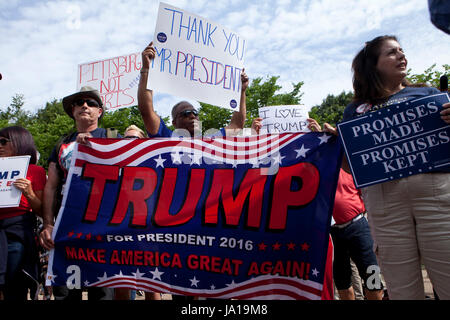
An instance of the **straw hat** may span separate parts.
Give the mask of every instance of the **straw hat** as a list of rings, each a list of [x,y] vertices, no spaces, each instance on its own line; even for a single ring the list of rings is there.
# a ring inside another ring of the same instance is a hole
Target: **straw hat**
[[[80,91],[68,96],[64,97],[62,101],[63,107],[66,113],[72,118],[73,118],[72,109],[73,102],[81,97],[85,97],[87,96],[92,98],[97,101],[97,102],[101,108],[105,111],[99,92],[95,89],[89,86],[83,86],[85,87],[81,87]],[[104,112],[103,111],[101,116],[102,117]]]

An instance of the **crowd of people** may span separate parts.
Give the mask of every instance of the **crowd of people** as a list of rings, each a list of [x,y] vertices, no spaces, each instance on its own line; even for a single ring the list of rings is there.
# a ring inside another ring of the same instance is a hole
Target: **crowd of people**
[[[355,264],[364,287],[365,299],[381,300],[386,288],[390,299],[425,299],[421,268],[424,264],[439,299],[450,299],[450,170],[445,168],[374,185],[360,189],[356,188],[344,156],[336,190],[331,233],[334,245],[333,277],[340,299],[356,299],[352,285],[352,260]],[[128,139],[195,135],[198,128],[198,111],[187,101],[178,102],[172,109],[172,121],[175,131],[170,130],[155,111],[153,104],[153,91],[146,89],[151,62],[155,57],[155,50],[151,42],[142,53],[142,66],[138,92],[138,107],[142,117],[146,132],[134,125],[127,128],[123,134],[99,127],[99,123],[105,111],[99,92],[87,86],[62,99],[63,109],[74,120],[76,131],[60,139],[49,156],[47,176],[44,168],[37,166],[37,151],[31,134],[24,128],[13,126],[0,130],[0,157],[29,155],[31,159],[26,178],[18,179],[12,184],[23,194],[18,208],[0,208],[0,300],[26,300],[29,294],[32,300],[39,285],[38,245],[48,251],[55,247],[51,236],[60,205],[75,143],[87,144],[90,138],[123,138]],[[345,109],[343,120],[348,120],[396,103],[437,93],[437,89],[426,86],[413,85],[407,81],[407,60],[396,36],[381,36],[365,43],[352,62],[354,99]],[[246,90],[250,81],[244,71],[241,77],[242,86],[239,110],[234,112],[228,126],[219,130],[222,136],[231,136],[243,129],[246,117]],[[132,289],[88,288],[88,300],[130,300],[135,293]],[[52,294],[55,300],[82,300],[83,289],[70,289],[64,286],[52,287]],[[315,119],[308,119],[310,130],[338,135],[337,129],[325,122],[323,129]],[[450,125],[450,102],[442,106],[441,119]],[[145,292],[146,300],[161,300],[160,293]],[[253,120],[252,128],[258,133],[261,126],[261,118]],[[42,218],[43,226],[39,233],[36,232],[36,217]],[[381,268],[372,280],[373,268]]]

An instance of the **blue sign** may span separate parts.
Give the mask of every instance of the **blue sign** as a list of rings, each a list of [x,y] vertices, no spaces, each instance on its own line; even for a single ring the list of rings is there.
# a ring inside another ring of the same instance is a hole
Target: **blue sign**
[[[157,292],[218,298],[255,299],[265,297],[280,299],[320,299],[322,294],[332,209],[342,155],[341,146],[336,137],[321,133],[246,136],[245,137],[190,139],[90,139],[91,147],[78,145],[67,180],[67,187],[55,227],[55,249],[51,254],[47,280],[49,285],[69,285],[87,287],[125,287]]]
[[[392,105],[367,113],[363,116],[342,122],[337,125],[346,156],[353,175],[356,187],[360,188],[412,175],[440,169],[450,165],[450,127],[440,117],[440,112],[443,104],[449,102],[448,94],[444,93],[429,96]]]

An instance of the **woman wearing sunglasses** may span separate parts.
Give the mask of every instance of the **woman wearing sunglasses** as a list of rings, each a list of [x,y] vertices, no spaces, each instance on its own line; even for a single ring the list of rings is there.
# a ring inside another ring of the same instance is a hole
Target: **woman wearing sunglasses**
[[[0,157],[10,157],[27,155],[31,156],[26,178],[15,179],[12,185],[23,193],[18,207],[0,208],[0,299],[11,300],[26,300],[28,288],[26,280],[32,280],[27,277],[37,278],[37,252],[34,240],[34,229],[36,215],[42,216],[42,195],[46,180],[46,174],[44,168],[37,166],[37,152],[33,138],[29,131],[19,126],[12,126],[0,130]]]

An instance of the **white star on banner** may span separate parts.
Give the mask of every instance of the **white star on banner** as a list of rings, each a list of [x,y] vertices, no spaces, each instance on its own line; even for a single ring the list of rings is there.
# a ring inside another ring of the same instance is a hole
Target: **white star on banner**
[[[161,280],[161,275],[165,273],[163,272],[161,272],[157,269],[159,268],[155,268],[155,270],[154,271],[150,271],[150,272],[153,276],[152,280],[158,279],[156,280]]]
[[[195,275],[193,279],[189,279],[191,282],[191,286],[199,287],[198,286],[198,284],[200,281],[196,279]]]
[[[190,165],[195,165],[193,164],[201,165],[202,154],[200,153],[193,153],[191,156],[191,161]]]
[[[303,158],[307,157],[306,156],[307,151],[311,150],[310,149],[304,148],[304,147],[303,143],[300,149],[297,149],[293,150],[297,153],[296,158],[302,157]]]
[[[272,159],[275,165],[276,164],[282,164],[282,159],[286,157],[284,156],[280,156],[280,154],[278,153],[272,157]]]
[[[324,134],[318,137],[318,138],[320,141],[319,145],[321,145],[323,143],[327,143],[328,141],[331,137],[332,136],[325,133]]]
[[[145,273],[141,273],[138,268],[136,272],[137,273],[133,273],[131,274],[137,278],[141,278]]]
[[[164,159],[160,156],[162,155],[160,153],[159,156],[157,159],[153,159],[155,162],[156,160],[156,168],[160,166],[163,168],[164,168],[164,164],[163,164],[166,159]]]
[[[232,282],[230,284],[226,284],[227,287],[234,287],[236,284],[233,279]]]
[[[312,271],[312,274],[317,277],[319,273],[319,272],[315,267]]]
[[[102,277],[98,277],[99,281],[104,281],[108,279],[107,273],[105,271],[104,274]]]
[[[85,288],[86,287],[89,286],[89,281],[86,280],[84,283]]]
[[[119,274],[115,274],[115,277],[123,277],[124,276],[121,270],[120,270]]]
[[[211,290],[215,290],[215,286],[213,285],[211,285],[210,288]]]
[[[178,151],[176,151],[171,153],[172,159],[173,164],[180,164],[182,163],[181,158],[181,156]]]

